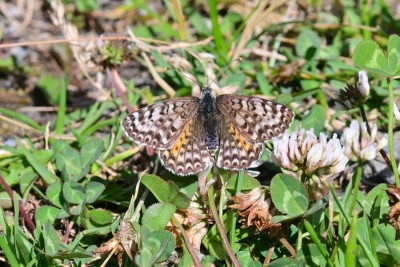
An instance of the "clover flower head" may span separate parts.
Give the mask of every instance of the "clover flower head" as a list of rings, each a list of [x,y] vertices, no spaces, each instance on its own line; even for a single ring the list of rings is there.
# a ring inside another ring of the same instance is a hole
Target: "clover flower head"
[[[350,160],[355,161],[360,161],[362,162],[371,160],[375,158],[378,151],[387,145],[387,139],[382,137],[379,141],[376,140],[377,130],[377,124],[374,125],[371,130],[371,134],[368,133],[367,126],[364,121],[361,125],[357,120],[353,120],[350,125],[350,126],[345,129],[341,138],[344,146],[344,151],[346,155]]]
[[[265,187],[258,187],[246,194],[242,193],[236,194],[232,199],[235,204],[229,206],[230,208],[238,210],[238,214],[242,217],[238,221],[242,223],[242,227],[245,228],[254,225],[260,232],[266,229],[279,227],[281,225],[272,222],[272,216],[276,212],[276,208],[272,208],[272,201],[268,191]]]
[[[358,75],[359,77],[357,84],[347,84],[345,89],[344,90],[340,90],[337,102],[339,104],[347,109],[351,109],[360,105],[364,103],[367,99],[369,95],[370,90],[370,86],[368,81],[368,77],[365,71],[359,71]]]
[[[313,175],[322,176],[331,175],[343,171],[349,159],[344,154],[340,141],[335,134],[329,141],[323,133],[320,133],[319,140],[314,134],[313,129],[307,131],[304,129],[296,129],[290,136],[287,132],[280,138],[276,138],[273,140],[274,146],[274,150],[271,156],[272,159],[275,164],[283,168],[283,171],[292,175],[298,178],[305,176],[309,177]]]

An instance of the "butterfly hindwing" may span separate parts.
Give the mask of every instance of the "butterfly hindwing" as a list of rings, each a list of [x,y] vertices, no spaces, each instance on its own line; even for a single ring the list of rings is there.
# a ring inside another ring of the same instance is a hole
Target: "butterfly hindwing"
[[[159,151],[159,156],[161,161],[166,168],[172,172],[179,175],[188,175],[200,172],[201,171],[212,165],[212,158],[206,147],[204,131],[202,125],[198,123],[198,117],[194,116],[185,126],[183,130],[173,146],[169,149]]]
[[[240,132],[233,123],[228,120],[222,116],[220,126],[220,147],[219,154],[217,160],[217,166],[221,168],[233,170],[237,170],[244,169],[248,168],[258,161],[261,155],[262,149],[262,144],[258,143],[253,143],[247,142]]]
[[[294,115],[292,110],[283,105],[279,104],[275,102],[255,97],[232,95],[221,95],[217,97],[217,107],[224,116],[233,123],[242,136],[250,143],[263,143],[272,138],[281,134],[289,127]]]
[[[126,116],[121,122],[121,124],[127,136],[137,143],[151,146],[157,149],[167,149],[174,145],[174,144],[187,124],[197,112],[199,100],[197,97],[181,97],[183,98],[172,99],[157,103],[143,108]]]

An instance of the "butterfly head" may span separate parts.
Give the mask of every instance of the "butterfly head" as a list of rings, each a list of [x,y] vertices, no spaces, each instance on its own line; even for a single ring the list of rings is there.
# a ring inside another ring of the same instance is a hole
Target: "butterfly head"
[[[210,86],[204,86],[203,88],[202,86],[200,98],[202,99],[207,96],[209,97],[210,96],[215,97],[215,95],[213,91]]]

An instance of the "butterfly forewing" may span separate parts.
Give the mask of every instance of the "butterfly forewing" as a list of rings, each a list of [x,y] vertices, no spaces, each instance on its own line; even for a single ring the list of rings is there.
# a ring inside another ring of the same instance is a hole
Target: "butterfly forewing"
[[[167,100],[141,109],[126,116],[121,122],[121,124],[127,136],[137,143],[144,144],[151,146],[157,149],[167,149],[173,146],[190,120],[197,114],[199,99],[196,97],[184,97],[182,98]]]
[[[289,127],[294,115],[291,109],[285,106],[272,101],[267,100],[255,97],[232,95],[221,95],[217,97],[217,107],[224,116],[234,124],[235,128],[248,143],[263,143],[272,138],[281,134]]]
[[[210,154],[206,147],[204,129],[200,123],[198,116],[194,116],[186,125],[173,146],[167,150],[159,150],[159,156],[164,166],[172,172],[179,175],[190,175],[199,172],[212,165],[212,159]]]

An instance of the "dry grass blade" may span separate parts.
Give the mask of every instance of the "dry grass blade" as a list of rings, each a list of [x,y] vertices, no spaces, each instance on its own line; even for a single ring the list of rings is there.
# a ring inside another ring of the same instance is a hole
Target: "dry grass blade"
[[[241,56],[242,52],[249,41],[252,37],[254,33],[256,28],[260,23],[260,22],[264,20],[268,20],[268,15],[281,6],[287,2],[282,0],[277,2],[269,1],[260,1],[260,2],[257,8],[248,20],[242,34],[241,38],[239,42],[235,47],[231,46],[234,51],[232,54],[232,58],[237,58]],[[270,7],[265,10],[266,6],[271,3]]]
[[[145,52],[142,52],[141,55],[144,59],[149,70],[154,79],[160,86],[169,96],[173,96],[175,95],[175,91],[164,81],[166,80],[163,80],[156,70],[150,59]]]

